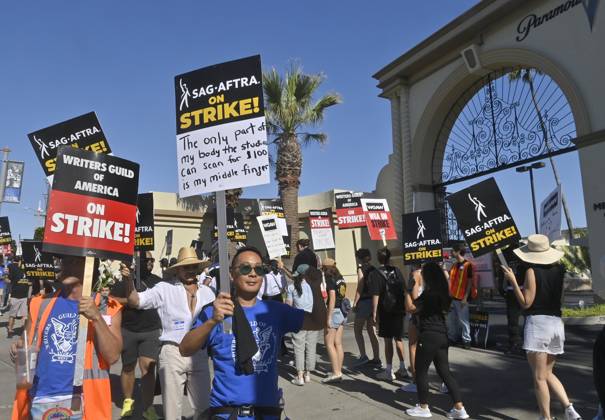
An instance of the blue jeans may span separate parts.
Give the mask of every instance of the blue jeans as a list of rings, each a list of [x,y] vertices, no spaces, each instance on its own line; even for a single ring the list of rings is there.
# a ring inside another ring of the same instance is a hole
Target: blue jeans
[[[448,337],[450,341],[456,342],[459,334],[459,330],[461,330],[462,341],[466,344],[471,344],[469,313],[469,307],[468,303],[462,305],[462,301],[457,300],[453,300],[448,317]]]

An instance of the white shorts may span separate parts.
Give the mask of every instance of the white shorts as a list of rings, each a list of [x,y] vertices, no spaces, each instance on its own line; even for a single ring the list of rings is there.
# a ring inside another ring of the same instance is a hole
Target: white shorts
[[[554,355],[564,354],[564,344],[565,338],[564,325],[562,319],[556,316],[540,315],[531,315],[526,318],[525,324],[523,349],[529,352],[539,352]]]

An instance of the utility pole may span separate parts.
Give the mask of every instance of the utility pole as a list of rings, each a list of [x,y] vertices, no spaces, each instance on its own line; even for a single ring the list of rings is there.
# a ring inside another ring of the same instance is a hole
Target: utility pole
[[[2,162],[2,166],[0,174],[0,208],[3,201],[6,183],[7,171],[7,165],[8,157],[10,150],[7,146],[0,150],[3,152]]]

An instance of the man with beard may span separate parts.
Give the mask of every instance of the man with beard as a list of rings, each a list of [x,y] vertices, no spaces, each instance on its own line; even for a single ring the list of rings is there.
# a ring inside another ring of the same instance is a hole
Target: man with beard
[[[206,260],[199,260],[194,248],[183,247],[179,251],[176,263],[170,266],[167,272],[174,277],[174,282],[161,281],[151,288],[141,292],[135,290],[132,277],[127,275],[128,306],[139,309],[157,309],[161,321],[162,329],[160,337],[159,374],[162,391],[164,414],[166,420],[181,419],[183,387],[186,387],[189,401],[195,412],[194,419],[207,408],[210,388],[208,357],[205,352],[194,352],[188,357],[181,356],[178,346],[203,307],[214,301],[215,295],[209,287],[198,284],[197,277],[210,262]],[[127,268],[123,274],[128,274]]]

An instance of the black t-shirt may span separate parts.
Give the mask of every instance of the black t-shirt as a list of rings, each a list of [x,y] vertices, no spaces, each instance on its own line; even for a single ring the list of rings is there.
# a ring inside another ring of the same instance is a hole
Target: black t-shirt
[[[563,288],[565,271],[564,267],[560,264],[554,264],[549,266],[542,266],[534,265],[530,267],[534,270],[536,288],[535,297],[533,303],[525,312],[526,315],[544,315],[561,317],[561,300]]]
[[[149,309],[143,310],[125,307],[122,316],[122,327],[133,332],[144,332],[156,330],[161,328],[161,321],[156,309]],[[154,274],[150,274],[148,277],[141,281],[141,287],[136,290],[139,292],[145,291],[163,280]],[[125,297],[126,287],[126,282],[123,281],[116,284],[112,290],[112,295],[119,297]]]
[[[373,276],[371,275],[375,268],[374,266],[368,263],[362,265],[358,267],[362,271],[364,286],[360,294],[360,299],[368,299],[372,297],[372,290],[374,286],[371,285]]]
[[[299,265],[306,264],[311,267],[318,268],[318,259],[315,253],[309,248],[305,248],[295,256],[292,268],[292,272],[295,272]]]
[[[328,305],[329,303],[329,291],[335,291],[335,309],[340,309],[342,305],[342,302],[346,296],[346,283],[344,279],[341,278],[336,280],[330,279],[326,279],[326,288],[328,292]]]
[[[405,282],[402,273],[397,267],[386,265],[387,266],[382,266],[370,272],[369,277],[370,280],[369,285],[370,294],[373,296],[379,296],[378,310],[382,312],[384,311],[383,302],[386,290],[386,282],[389,275],[394,277],[396,284],[394,290],[397,296],[398,306],[397,304],[398,310],[389,312],[404,313],[405,311],[404,301],[405,287]]]
[[[8,277],[11,283],[11,297],[18,299],[27,298],[28,296],[29,288],[32,282],[25,278],[24,273],[18,265],[12,262],[8,267],[9,271]]]
[[[447,302],[441,302],[441,297],[426,291],[413,302],[416,307],[416,313],[418,320],[420,332],[436,332],[446,334],[447,330],[445,316],[444,307],[449,307],[449,297]]]

